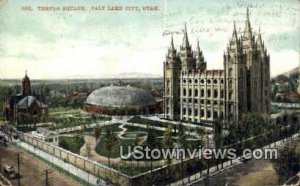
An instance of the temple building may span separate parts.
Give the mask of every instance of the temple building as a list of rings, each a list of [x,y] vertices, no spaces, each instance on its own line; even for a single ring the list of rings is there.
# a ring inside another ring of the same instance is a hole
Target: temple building
[[[9,121],[16,124],[22,122],[38,122],[41,117],[42,116],[47,114],[48,110],[48,106],[40,101],[34,96],[33,97],[32,92],[30,80],[26,71],[25,76],[22,80],[21,93],[16,95],[11,96],[5,99],[3,107],[4,107],[4,117]],[[34,117],[35,121],[32,121]]]
[[[187,26],[185,26],[183,38],[179,51],[177,51],[174,45],[173,36],[170,43],[164,64],[164,118],[172,120],[176,120],[197,123],[204,121],[209,123],[215,120],[236,121],[240,119],[243,113],[251,112],[256,113],[270,113],[270,58],[259,30],[256,38],[253,32],[250,23],[248,8],[247,10],[247,17],[243,34],[238,35],[234,22],[233,32],[225,51],[223,55],[223,69],[213,70],[208,70],[206,62],[198,41],[196,50],[193,50],[188,38]]]

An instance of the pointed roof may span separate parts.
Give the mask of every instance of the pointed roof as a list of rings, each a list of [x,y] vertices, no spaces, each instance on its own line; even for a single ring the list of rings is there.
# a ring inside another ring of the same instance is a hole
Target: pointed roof
[[[182,45],[182,47],[186,48],[189,47],[189,42],[188,38],[187,29],[186,23],[185,22],[184,35]]]
[[[249,39],[251,39],[252,35],[251,26],[249,18],[249,9],[247,6],[247,19],[245,24],[245,28],[243,37],[245,37]]]
[[[232,41],[238,41],[236,28],[236,24],[234,20],[234,29],[232,35]]]
[[[27,75],[27,70],[25,70],[25,75],[23,79],[23,82],[25,80],[29,80],[29,77]]]
[[[173,39],[173,35],[171,35],[171,42],[170,49],[173,50],[175,49]]]
[[[26,109],[30,107],[31,107],[32,103],[37,99],[33,96],[26,96],[25,98],[21,99],[18,103],[18,107],[22,109]]]
[[[263,48],[263,44],[260,31],[260,27],[259,30],[257,41],[257,45],[261,48]]]
[[[197,53],[200,54],[201,52],[200,45],[199,44],[199,40],[197,38]]]
[[[18,102],[18,108],[22,109],[26,109],[30,108],[33,103],[35,102],[37,103],[39,107],[46,108],[47,108],[47,105],[37,100],[35,96],[27,96],[25,97]]]

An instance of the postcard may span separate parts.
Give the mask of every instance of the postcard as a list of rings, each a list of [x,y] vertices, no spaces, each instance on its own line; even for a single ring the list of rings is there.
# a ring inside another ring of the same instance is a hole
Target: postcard
[[[296,0],[234,0],[216,1],[200,0],[0,0],[0,185],[177,185],[300,185],[300,2]]]

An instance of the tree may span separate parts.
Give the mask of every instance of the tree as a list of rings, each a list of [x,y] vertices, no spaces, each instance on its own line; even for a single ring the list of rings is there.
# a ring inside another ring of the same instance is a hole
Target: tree
[[[102,129],[97,125],[94,129],[94,135],[96,142],[98,141],[101,135]]]
[[[187,137],[185,127],[180,123],[179,122],[178,133],[178,142],[181,148],[185,151],[189,148],[189,145],[187,141]],[[183,166],[183,155],[180,157],[181,161],[181,169],[182,183],[184,186],[184,171],[185,173]]]
[[[221,149],[223,146],[223,141],[224,143],[223,136],[223,123],[219,120],[215,120],[213,124],[214,126],[214,136],[215,148],[217,149]],[[217,166],[217,170],[219,170],[219,165],[218,167],[219,161],[219,159],[216,160]],[[223,162],[222,160],[222,165],[221,165],[223,169]]]
[[[141,146],[143,144],[144,140],[143,134],[142,133],[138,133],[135,138],[134,142],[134,146]],[[137,161],[137,168],[139,168],[139,161]]]
[[[64,140],[66,139],[61,139],[59,142],[59,147],[62,147],[64,149],[69,150],[69,148],[68,143]]]
[[[281,184],[289,178],[293,176],[299,172],[300,168],[300,163],[299,154],[296,154],[295,146],[293,147],[288,146],[290,145],[286,145],[284,148],[279,151],[278,158],[272,160],[273,166],[276,172],[276,173],[279,177],[279,183]]]
[[[153,149],[157,147],[159,147],[159,142],[157,140],[157,136],[154,129],[151,126],[150,128],[148,124],[147,126],[148,132],[146,140],[146,144],[148,147],[148,148],[152,150]],[[152,156],[150,156],[150,161],[151,171],[153,170],[152,161]]]
[[[173,141],[173,137],[172,132],[173,128],[171,124],[169,124],[166,129],[164,133],[163,141],[163,145],[165,149],[167,149],[172,150],[174,147]],[[171,162],[171,157],[168,157],[168,162],[167,160],[168,166],[170,166]]]
[[[117,145],[119,142],[119,137],[118,139],[117,134],[110,130],[112,129],[108,128],[107,127],[106,134],[105,140],[106,138],[105,145],[106,149],[108,152],[108,164],[110,167],[110,163],[111,153]]]
[[[82,134],[79,132],[75,132],[77,133],[73,134],[73,140],[79,150],[80,147],[80,142],[82,139]]]

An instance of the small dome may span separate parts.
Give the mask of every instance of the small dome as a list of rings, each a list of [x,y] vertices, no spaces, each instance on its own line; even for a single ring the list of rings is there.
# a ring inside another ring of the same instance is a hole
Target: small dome
[[[147,92],[141,89],[129,86],[110,86],[102,88],[101,88],[94,91],[90,94],[86,100],[86,104],[91,105],[99,106],[101,107],[122,108],[141,108],[150,106],[154,106],[156,104],[155,100],[152,95],[151,95]]]

